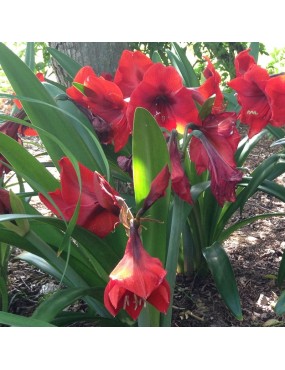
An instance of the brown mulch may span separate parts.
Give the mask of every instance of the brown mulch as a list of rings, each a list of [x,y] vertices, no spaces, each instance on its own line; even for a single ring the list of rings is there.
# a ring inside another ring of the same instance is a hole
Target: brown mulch
[[[193,279],[178,275],[174,298],[172,327],[240,327],[285,326],[285,316],[279,318],[274,312],[274,307],[281,292],[276,283],[276,278],[282,255],[285,250],[285,218],[277,217],[269,219],[257,221],[234,233],[226,242],[224,246],[229,256],[235,274],[240,295],[243,314],[243,320],[239,321],[234,318],[223,302],[210,275],[203,280]],[[41,301],[58,287],[58,283],[39,270],[15,258],[20,251],[16,249],[9,263],[9,297],[10,301],[9,312],[26,316],[30,316]],[[285,212],[284,204],[274,198],[262,193],[256,193],[249,201],[244,210],[243,215],[251,215],[264,212]],[[269,147],[273,139],[261,141],[250,156],[246,164],[251,171],[257,164],[273,152],[281,149],[280,147],[274,148]],[[79,302],[76,309],[81,310],[85,307]],[[283,184],[285,177],[281,176],[277,180]],[[85,324],[77,324],[81,326]]]

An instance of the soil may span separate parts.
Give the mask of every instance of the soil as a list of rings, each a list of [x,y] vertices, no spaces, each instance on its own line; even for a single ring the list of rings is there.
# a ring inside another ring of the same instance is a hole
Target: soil
[[[280,262],[285,248],[285,218],[276,217],[270,219],[260,220],[236,232],[224,243],[224,247],[227,252],[235,274],[240,295],[243,314],[243,320],[239,321],[233,317],[223,302],[210,275],[202,280],[188,278],[181,275],[177,275],[177,283],[174,294],[172,327],[250,327],[273,326],[285,326],[285,315],[281,317],[274,314],[274,307],[281,293],[276,283],[276,279]],[[58,287],[58,283],[49,276],[30,265],[16,258],[21,251],[15,248],[9,263],[9,312],[30,317],[39,302]],[[262,193],[256,193],[250,200],[245,207],[243,215],[267,212],[284,212],[285,208],[282,202]],[[246,163],[250,171],[261,161],[274,151],[280,150],[280,147],[270,148],[272,140],[268,139],[261,141],[252,153]],[[72,306],[72,310],[81,311],[85,309],[84,303],[78,302]],[[90,323],[81,323],[73,326],[97,326]],[[281,176],[276,180],[284,184],[285,176]]]

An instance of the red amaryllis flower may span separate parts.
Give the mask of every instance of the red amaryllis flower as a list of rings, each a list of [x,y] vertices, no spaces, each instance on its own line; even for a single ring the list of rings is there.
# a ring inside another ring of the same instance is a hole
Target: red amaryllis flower
[[[160,63],[155,63],[146,71],[142,81],[133,92],[128,106],[127,113],[128,123],[132,131],[133,125],[134,112],[137,107],[142,107],[148,110],[155,118],[160,126],[170,131],[176,129],[183,132],[186,124],[192,122],[197,122],[198,118],[198,111],[192,98],[192,92],[183,86],[182,79],[174,67],[170,66],[166,67]]]
[[[237,97],[238,101],[241,106],[241,110],[239,114],[239,118],[241,122],[250,126],[248,136],[250,138],[261,131],[271,120],[272,115],[269,103],[265,91],[266,85],[270,77],[267,71],[256,64],[252,64],[250,68],[242,75],[228,82],[228,85],[232,88],[237,91],[238,95]]]
[[[171,164],[171,176],[172,188],[175,193],[182,199],[189,204],[193,204],[193,202],[190,191],[190,183],[186,175],[182,166],[180,153],[178,147],[177,139],[176,135],[171,137],[168,146],[170,156]]]
[[[122,54],[115,74],[114,81],[120,88],[125,98],[129,97],[137,86],[142,81],[144,74],[153,63],[146,55],[139,51],[132,52],[125,49]]]
[[[72,218],[79,198],[80,196],[80,207],[77,224],[87,229],[100,237],[105,237],[108,233],[112,232],[119,221],[120,208],[116,198],[119,195],[110,185],[98,172],[94,172],[79,163],[80,174],[82,185],[81,195],[78,179],[75,171],[70,160],[66,156],[59,161],[61,169],[60,178],[61,188],[49,193],[52,199],[62,213],[67,222]],[[54,213],[60,217],[60,214],[50,201],[41,194],[39,194],[40,200]]]
[[[225,109],[224,98],[219,85],[221,81],[221,78],[219,74],[215,69],[214,65],[213,65],[208,57],[205,57],[208,63],[206,68],[203,73],[203,74],[206,79],[204,83],[200,87],[196,88],[190,88],[193,92],[193,97],[199,104],[203,105],[206,100],[210,97],[215,94],[216,95],[214,103],[212,109],[212,114],[222,113]]]
[[[7,214],[11,213],[12,209],[11,208],[10,200],[10,196],[8,191],[4,189],[0,189],[0,214]]]
[[[240,136],[235,126],[237,117],[235,113],[231,112],[226,112],[215,115],[210,115],[203,121],[202,126],[196,126],[203,134],[199,138],[193,137],[190,144],[190,156],[196,167],[197,173],[200,174],[208,168],[211,176],[211,191],[222,207],[225,201],[235,201],[235,188],[237,184],[242,178],[242,173],[236,167],[234,156],[238,144],[240,140]]]
[[[104,302],[105,306],[112,315],[116,316],[121,309],[125,309],[130,316],[135,320],[137,319],[146,302],[148,302],[161,312],[166,313],[170,303],[170,288],[168,283],[165,278],[167,273],[163,268],[161,261],[157,258],[151,257],[144,249],[137,229],[131,220],[130,235],[126,248],[124,256],[115,268],[110,275],[110,280],[105,289],[104,296]]]
[[[113,82],[97,76],[95,74],[91,67],[83,67],[78,73],[74,81],[81,84],[84,91],[84,93],[81,92],[74,87],[72,87],[66,90],[67,93],[73,100],[87,108],[96,116],[98,116],[107,127],[104,128],[104,132],[108,131],[108,135],[105,139],[104,144],[114,143],[115,151],[117,152],[125,146],[128,140],[130,133],[127,123],[126,114],[127,103],[124,100],[122,92],[118,86]]]

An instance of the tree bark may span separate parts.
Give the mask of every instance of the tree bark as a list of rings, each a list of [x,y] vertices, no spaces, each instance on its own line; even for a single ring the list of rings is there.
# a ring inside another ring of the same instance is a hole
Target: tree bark
[[[126,42],[49,42],[49,46],[58,50],[66,54],[83,66],[87,65],[92,66],[98,76],[104,72],[114,75],[119,60],[123,50],[128,49],[129,44]],[[66,74],[53,57],[52,60],[52,64],[59,83],[67,86]]]

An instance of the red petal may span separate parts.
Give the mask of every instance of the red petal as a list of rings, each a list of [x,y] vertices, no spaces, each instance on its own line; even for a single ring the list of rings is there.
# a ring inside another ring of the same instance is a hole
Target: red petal
[[[249,125],[250,127],[248,136],[251,137],[259,132],[268,124],[271,119],[271,112],[269,103],[266,95],[265,94],[265,87],[269,79],[268,71],[256,65],[252,65],[250,69],[241,77],[238,77],[230,81],[228,85],[238,92],[238,101],[242,108],[239,117],[242,123]]]
[[[120,88],[123,93],[125,99],[130,96],[134,90],[142,80],[145,73],[148,69],[153,63],[147,56],[139,51],[133,52],[126,50],[122,53],[119,63],[114,79],[114,81]]]
[[[147,301],[151,304],[158,310],[161,312],[166,313],[169,307],[170,301],[170,287],[167,281],[163,279],[163,281],[156,290],[152,292],[152,294],[148,297]]]
[[[10,196],[8,191],[4,189],[0,189],[0,214],[2,214],[11,213],[12,209],[11,208],[10,200]]]
[[[285,75],[281,75],[268,79],[265,90],[267,96],[270,104],[272,115],[272,124],[276,126],[283,126],[285,123]]]
[[[224,111],[225,106],[224,105],[224,98],[219,86],[220,82],[221,82],[221,78],[219,74],[215,69],[213,65],[208,57],[204,57],[208,62],[207,66],[203,73],[206,78],[206,81],[198,88],[196,93],[201,94],[204,99],[204,101],[208,99],[210,97],[215,94],[216,95],[214,104],[212,109],[212,113],[215,114]]]
[[[251,49],[247,49],[242,51],[236,56],[234,63],[236,71],[236,76],[238,77],[243,75],[249,70],[252,65],[256,64],[254,57],[249,54],[249,53]]]
[[[175,193],[182,199],[188,203],[193,205],[193,202],[190,191],[190,184],[182,166],[180,154],[177,146],[177,142],[176,138],[172,138],[169,144],[169,151],[171,163],[171,174],[172,188]]]
[[[145,300],[149,297],[154,290],[161,284],[165,277],[166,272],[163,268],[160,260],[149,255],[144,249],[140,238],[137,229],[131,228],[130,237],[127,244],[125,254],[123,258],[114,269],[110,275],[111,279],[120,281],[120,286],[121,286]]]
[[[164,196],[170,179],[170,173],[168,167],[168,165],[165,165],[152,182],[151,185],[150,191],[145,200],[142,208],[144,213],[160,198]]]
[[[192,92],[184,87],[180,76],[173,66],[166,67],[159,63],[156,63],[147,70],[142,81],[134,91],[131,96],[127,111],[127,116],[130,129],[132,130],[133,126],[133,121],[135,109],[138,107],[142,107],[148,110],[156,119],[159,125],[169,130],[175,129],[178,126],[184,126],[189,122],[197,121],[198,113],[192,97]]]
[[[119,214],[119,208],[118,203],[115,197],[120,195],[119,194],[119,193],[112,188],[109,183],[105,180],[103,176],[96,171],[95,170],[93,178],[94,190],[97,200],[100,205],[107,210],[114,212],[112,213],[117,213],[118,216]]]

